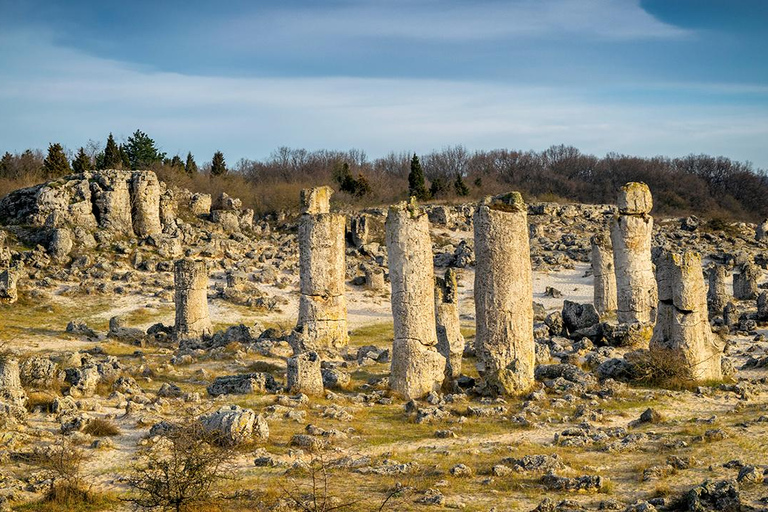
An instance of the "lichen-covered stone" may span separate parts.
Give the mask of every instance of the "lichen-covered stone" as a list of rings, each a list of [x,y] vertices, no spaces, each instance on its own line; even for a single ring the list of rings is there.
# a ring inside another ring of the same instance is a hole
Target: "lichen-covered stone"
[[[261,415],[257,416],[253,410],[242,408],[236,405],[222,407],[213,413],[200,417],[200,422],[205,430],[215,435],[218,441],[227,445],[236,445],[246,442],[255,436],[263,440],[267,439],[269,435],[269,430],[265,419]]]
[[[390,386],[393,390],[408,399],[419,398],[433,391],[439,390],[444,379],[445,359],[436,349],[437,339],[434,306],[434,270],[428,219],[425,213],[412,204],[400,203],[389,208],[386,224],[386,242],[390,267],[391,303],[394,322],[394,336],[391,367]]]
[[[91,193],[94,206],[94,211],[100,228],[109,231],[129,236],[133,236],[132,210],[131,197],[129,188],[132,177],[132,171],[116,170],[104,170],[92,174],[91,182]]]
[[[207,301],[208,279],[208,272],[205,262],[185,259],[175,262],[174,270],[175,302],[176,309],[174,334],[177,341],[200,338],[211,334],[212,328]]]
[[[198,216],[210,215],[211,211],[212,199],[210,194],[196,193],[191,196],[189,206],[192,214]]]
[[[50,241],[48,245],[48,252],[56,261],[64,261],[73,249],[74,243],[72,232],[67,228],[54,228]]]
[[[535,346],[533,332],[532,276],[527,221],[527,209],[519,193],[485,199],[479,204],[474,215],[474,235],[476,262],[474,290],[477,328],[475,346],[478,359],[478,369],[482,378],[485,392],[493,394],[520,394],[526,392],[534,383]]]
[[[287,364],[287,372],[286,387],[293,393],[303,393],[309,395],[322,395],[324,390],[321,369],[321,360],[319,355],[315,352],[310,351],[298,354],[288,359]]]
[[[445,376],[447,384],[458,378],[461,373],[462,358],[465,345],[465,341],[460,329],[460,323],[458,297],[458,288],[455,268],[447,269],[443,278],[437,277],[435,288],[435,312],[437,332],[437,350],[446,360]]]
[[[591,260],[594,282],[593,303],[595,308],[600,315],[603,315],[615,313],[617,308],[617,291],[613,252],[610,236],[600,234],[592,236],[591,243]]]
[[[709,323],[705,288],[700,254],[688,251],[681,254],[665,251],[660,257],[657,264],[657,274],[659,301],[657,321],[649,349],[653,351],[663,351],[671,357],[678,357],[689,368],[692,378],[699,381],[710,380],[718,380],[722,378],[721,360],[724,344],[713,334]]]
[[[327,186],[323,186],[307,189],[302,189],[300,196],[300,203],[302,210],[302,214],[308,214],[312,215],[329,213],[330,209],[330,198],[334,190]]]
[[[650,209],[650,193],[644,184],[629,184],[624,187],[619,195],[620,214],[614,219],[611,231],[617,291],[617,318],[620,323],[651,323],[655,321],[657,302],[657,287],[651,257],[651,246],[653,230],[653,218],[646,214]]]
[[[16,358],[5,356],[0,356],[0,400],[7,402],[19,407],[25,407],[27,402],[27,396],[21,384],[19,364]]]

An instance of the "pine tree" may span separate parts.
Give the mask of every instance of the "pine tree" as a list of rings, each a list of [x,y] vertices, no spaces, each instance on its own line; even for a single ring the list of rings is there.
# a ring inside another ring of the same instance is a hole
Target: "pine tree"
[[[225,161],[223,153],[220,151],[216,151],[213,157],[211,164],[211,176],[217,177],[219,176],[226,175],[228,171],[227,170]]]
[[[102,160],[99,165],[99,169],[116,169],[122,167],[122,160],[119,147],[117,145],[111,132],[108,137]]]
[[[454,182],[454,189],[457,196],[463,197],[469,195],[469,190],[462,177],[460,173],[457,173],[456,178]]]
[[[64,176],[71,173],[71,169],[67,158],[60,143],[53,143],[49,145],[48,154],[43,163],[43,166],[46,177],[53,178]]]
[[[194,175],[198,173],[198,168],[193,156],[189,151],[186,159],[185,168],[186,172],[190,175]]]
[[[85,149],[82,147],[79,149],[75,159],[72,162],[72,167],[74,172],[79,173],[91,170],[91,161],[87,154],[85,153]]]
[[[126,169],[131,169],[131,164],[130,159],[125,145],[121,144],[119,147],[120,162],[121,168]]]
[[[169,160],[167,160],[167,165],[175,172],[181,173],[185,172],[185,168],[184,164],[179,156],[180,155],[175,155]]]
[[[13,155],[9,152],[5,152],[5,153],[0,160],[0,178],[11,178],[13,174],[12,170],[14,166],[14,159]]]
[[[411,163],[411,168],[408,176],[409,190],[409,196],[414,197],[419,200],[424,200],[429,199],[429,193],[426,187],[424,175],[418,156],[414,153]]]
[[[135,170],[150,168],[157,163],[162,162],[165,157],[165,153],[159,152],[155,145],[155,141],[146,134],[140,130],[136,130],[128,139],[124,147],[129,161],[130,168]]]

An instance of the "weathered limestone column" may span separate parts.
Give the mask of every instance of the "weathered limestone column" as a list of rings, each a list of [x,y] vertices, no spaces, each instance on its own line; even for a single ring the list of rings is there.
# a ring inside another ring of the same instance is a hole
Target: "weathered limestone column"
[[[208,271],[204,261],[199,261],[184,259],[175,262],[175,271],[174,275],[176,315],[175,324],[175,336],[178,342],[189,339],[196,339],[212,334],[212,326],[210,318],[207,299],[208,279]]]
[[[21,265],[14,265],[0,272],[0,303],[9,304],[13,304],[18,300],[17,283],[19,278]]]
[[[708,320],[706,296],[700,254],[689,250],[680,255],[666,250],[658,260],[657,269],[658,291],[659,296],[658,317],[649,349],[653,351],[662,351],[670,357],[678,357],[690,370],[691,377],[696,381],[722,379],[721,359],[724,345],[712,332]]]
[[[321,369],[321,361],[320,356],[315,352],[311,351],[302,353],[288,359],[287,364],[287,379],[286,377],[287,388],[293,393],[304,393],[310,395],[321,395],[324,390]]]
[[[103,170],[93,174],[91,185],[91,192],[97,220],[100,227],[106,230],[126,235],[133,236],[132,213],[129,185],[132,175],[132,171],[114,170]]]
[[[761,223],[757,223],[755,234],[755,239],[758,241],[762,241],[768,239],[768,220],[766,220]]]
[[[618,198],[619,215],[615,218],[611,230],[617,290],[617,318],[620,323],[642,323],[647,324],[655,322],[657,302],[657,287],[651,257],[651,247],[653,224],[653,218],[648,214],[652,208],[652,197],[648,187],[645,183],[630,182],[621,188]]]
[[[730,298],[728,294],[726,284],[727,272],[724,266],[720,265],[713,265],[708,272],[708,280],[709,286],[707,294],[708,309],[711,317],[722,315],[724,309]]]
[[[26,420],[27,416],[27,411],[26,406],[28,398],[21,384],[18,360],[7,356],[0,356],[0,428],[5,429],[12,428]]]
[[[740,266],[739,272],[734,274],[733,279],[733,293],[735,299],[742,300],[755,300],[758,295],[758,282],[760,275],[760,268],[751,263],[745,263]]]
[[[351,242],[358,250],[369,242],[369,237],[368,214],[363,213],[351,218],[350,225],[350,234]]]
[[[407,399],[419,398],[433,391],[439,390],[444,379],[445,358],[438,353],[435,314],[433,257],[427,215],[414,204],[404,202],[390,207],[385,224],[391,286],[391,302],[394,324],[394,337],[391,361],[390,387]]]
[[[611,242],[610,236],[602,234],[596,234],[591,239],[591,262],[593,271],[594,287],[593,303],[595,308],[600,315],[613,314],[617,309],[617,290],[613,256],[613,248]]]
[[[309,350],[334,349],[346,346],[348,342],[347,311],[344,293],[346,272],[345,249],[345,219],[343,215],[329,213],[332,190],[328,187],[320,187],[301,191],[301,200],[303,212],[299,225],[298,236],[300,256],[300,291],[299,316],[294,335],[294,352],[299,353]]]
[[[474,234],[476,261],[474,296],[476,312],[476,338],[475,345],[478,361],[478,370],[483,380],[484,392],[491,394],[520,394],[526,392],[534,383],[535,347],[533,329],[532,275],[527,220],[527,208],[518,191],[486,199],[480,202],[474,215]]]
[[[445,384],[449,384],[460,376],[465,341],[460,329],[460,324],[456,270],[448,267],[443,278],[437,277],[435,281],[435,313],[437,332],[437,350],[446,359],[445,376]]]
[[[764,291],[760,293],[757,299],[757,321],[763,322],[768,321],[768,291]]]
[[[160,215],[160,185],[155,173],[151,171],[137,171],[133,173],[131,184],[132,220],[134,233],[139,237],[144,238],[153,235],[158,234],[162,232],[162,225]]]

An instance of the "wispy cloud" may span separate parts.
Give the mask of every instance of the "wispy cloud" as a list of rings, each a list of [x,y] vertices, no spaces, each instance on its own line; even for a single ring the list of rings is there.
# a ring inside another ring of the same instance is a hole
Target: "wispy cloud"
[[[152,135],[168,153],[192,151],[202,159],[221,148],[230,160],[241,157],[260,158],[279,145],[313,148],[361,148],[376,156],[390,150],[425,151],[460,142],[471,148],[513,147],[542,149],[556,143],[567,143],[598,154],[613,151],[645,155],[699,152],[722,154],[768,166],[768,152],[762,143],[768,135],[768,106],[718,106],[705,102],[671,106],[648,102],[638,105],[600,100],[599,91],[453,80],[375,79],[348,77],[318,78],[252,78],[206,77],[150,71],[56,47],[38,33],[33,38],[10,33],[0,37],[0,46],[7,50],[0,54],[0,149],[21,150],[27,147],[45,147],[49,141],[59,141],[74,149],[91,138],[101,139],[110,131],[125,137],[138,127]]]

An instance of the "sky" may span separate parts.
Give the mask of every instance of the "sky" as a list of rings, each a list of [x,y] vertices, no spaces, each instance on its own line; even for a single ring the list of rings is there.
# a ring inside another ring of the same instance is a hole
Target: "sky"
[[[16,152],[59,142],[72,151],[93,139],[103,142],[111,131],[119,141],[141,128],[169,155],[193,153],[199,163],[209,161],[214,151],[221,149],[230,165],[241,158],[263,159],[280,146],[311,149],[362,149],[372,158],[394,151],[425,153],[460,143],[471,150],[503,148],[540,150],[562,143],[599,156],[612,152],[645,156],[721,155],[768,168],[768,0],[301,0],[259,1],[133,0],[128,2],[0,0],[0,151]]]

